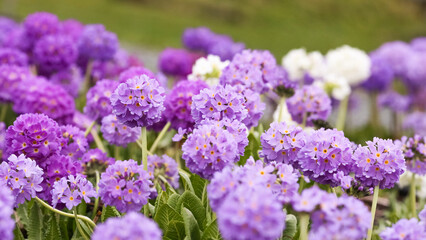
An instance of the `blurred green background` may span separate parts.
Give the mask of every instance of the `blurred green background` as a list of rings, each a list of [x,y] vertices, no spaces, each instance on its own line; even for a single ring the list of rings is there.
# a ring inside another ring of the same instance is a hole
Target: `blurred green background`
[[[424,3],[420,0],[263,0],[2,0],[2,12],[22,20],[27,14],[37,11],[47,11],[57,14],[61,19],[74,18],[86,23],[104,23],[108,29],[117,33],[121,41],[133,45],[138,45],[158,51],[167,46],[181,47],[181,34],[186,27],[207,26],[219,33],[228,34],[238,41],[245,42],[248,48],[268,49],[272,51],[276,57],[281,58],[289,49],[301,47],[305,47],[309,50],[318,50],[325,51],[343,44],[349,44],[369,51],[377,47],[383,42],[393,40],[409,40],[414,37],[426,35],[426,20]]]

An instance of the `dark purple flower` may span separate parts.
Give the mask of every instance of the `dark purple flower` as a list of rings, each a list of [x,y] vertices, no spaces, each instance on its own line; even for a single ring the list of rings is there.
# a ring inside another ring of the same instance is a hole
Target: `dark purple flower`
[[[113,93],[116,89],[119,84],[117,81],[107,80],[109,79],[105,79],[97,82],[94,86],[90,88],[86,95],[86,105],[84,108],[84,113],[90,118],[94,120],[99,121],[104,117],[111,114],[113,110],[110,99]]]
[[[22,82],[29,78],[31,78],[31,74],[28,68],[21,67],[15,66],[4,65],[0,65],[0,101],[8,101],[8,102],[13,100],[16,94],[18,88],[23,85]]]
[[[82,173],[90,177],[95,176],[96,172],[101,173],[105,172],[105,171],[109,165],[111,165],[115,163],[115,159],[107,156],[107,154],[99,149],[95,148],[97,149],[91,149],[84,154],[81,159],[82,170],[83,169]]]
[[[182,41],[185,47],[192,50],[206,51],[208,48],[212,39],[214,38],[216,34],[206,27],[200,27],[196,28],[186,28],[182,36]]]
[[[79,205],[83,199],[86,203],[90,203],[90,198],[98,196],[91,182],[87,180],[84,176],[78,174],[75,176],[71,176],[63,177],[58,181],[54,183],[52,191],[52,203],[54,208],[59,203],[65,204],[68,209],[71,210],[75,207]]]
[[[241,42],[234,42],[229,36],[225,35],[216,35],[212,40],[209,45],[207,49],[207,53],[210,54],[219,56],[222,60],[230,60],[237,54],[241,52],[245,49],[245,44]]]
[[[120,83],[124,83],[129,79],[142,75],[147,75],[149,78],[156,79],[156,77],[154,73],[152,73],[149,69],[139,66],[135,66],[137,67],[131,67],[124,71],[120,73],[119,78],[120,79],[118,79]]]
[[[127,80],[125,83],[121,83],[114,91],[110,98],[113,112],[117,117],[120,122],[132,127],[140,126],[141,127],[146,127],[160,121],[162,112],[164,108],[163,104],[165,96],[164,92],[165,92],[164,88],[160,86],[157,80],[145,75],[140,75]]]
[[[55,73],[50,76],[49,81],[62,86],[72,97],[76,98],[78,95],[82,84],[84,80],[80,69],[75,65],[71,65],[71,66],[67,68]]]
[[[407,95],[402,95],[394,91],[391,90],[380,94],[377,99],[377,104],[382,107],[386,107],[391,109],[392,111],[399,112],[405,112],[409,110],[411,106],[411,97]]]
[[[170,186],[177,189],[179,186],[179,180],[178,165],[174,159],[166,155],[161,156],[153,155],[149,155],[148,158],[148,172],[150,177],[153,177],[153,181],[154,185],[160,184],[165,192],[165,186],[167,185],[162,179],[166,180]],[[158,177],[161,176],[162,178]]]
[[[0,237],[1,235],[4,240],[10,240],[14,239],[14,236],[13,231],[15,227],[15,220],[11,217],[14,212],[13,208],[14,204],[14,200],[10,188],[1,184],[0,185],[0,192],[3,194],[0,194],[0,222],[2,223],[0,226]]]
[[[23,23],[25,34],[25,36],[30,43],[31,49],[37,41],[43,37],[49,35],[56,34],[59,30],[60,24],[59,20],[55,14],[44,12],[37,12],[32,14],[31,14],[26,17]],[[30,50],[29,48],[24,50]]]
[[[115,115],[112,114],[107,116],[102,119],[101,129],[102,135],[109,143],[115,145],[125,147],[130,143],[134,142],[139,139],[141,132],[141,127],[128,127],[127,125],[120,123]]]
[[[13,20],[7,17],[1,16],[0,19],[0,46],[5,46],[6,48],[5,42],[8,37],[9,37],[10,33],[14,30],[18,28],[18,24]],[[7,46],[7,47],[11,47],[9,46]]]
[[[407,169],[412,172],[421,175],[426,175],[426,138],[416,134],[412,137],[409,138],[405,136],[402,137],[401,140],[396,140],[395,143],[402,149],[406,163]]]
[[[2,45],[3,47],[19,49],[19,50],[27,53],[31,53],[32,44],[34,44],[33,39],[29,38],[26,36],[25,27],[21,25],[20,25],[18,26],[17,26],[5,36],[3,37],[2,42],[3,40]]]
[[[380,92],[385,90],[389,87],[395,76],[393,69],[388,60],[381,55],[375,52],[370,54],[371,65],[370,72],[370,76],[367,80],[362,83],[363,88],[369,91],[375,91]]]
[[[413,219],[401,219],[397,222],[391,227],[386,228],[385,230],[380,233],[380,238],[384,240],[398,240],[400,239],[409,240],[426,239],[426,232],[424,222],[420,222],[415,218],[411,218]]]
[[[92,236],[92,240],[105,240],[128,239],[134,239],[136,238],[154,240],[162,240],[162,235],[161,231],[156,222],[151,219],[146,217],[140,213],[132,212],[120,218],[110,218],[104,223],[97,226]],[[121,231],[117,231],[118,228]]]
[[[77,20],[73,19],[68,19],[61,22],[59,28],[59,34],[67,35],[72,38],[74,42],[77,42],[82,32],[83,32],[84,26],[82,23]]]
[[[195,62],[200,56],[197,54],[189,52],[183,49],[166,48],[159,56],[158,64],[160,71],[166,74],[179,77],[184,77],[192,72],[192,67]]]
[[[24,67],[28,66],[28,58],[26,54],[22,52],[17,49],[11,48],[0,48],[0,64],[2,65],[6,64],[9,65],[13,65],[17,66]]]
[[[77,160],[82,157],[89,147],[88,141],[84,135],[84,132],[77,127],[70,125],[65,125],[60,127],[61,129],[62,136],[64,140],[63,145],[62,143],[60,154],[68,156],[73,159]]]
[[[116,34],[108,31],[105,28],[102,24],[91,24],[84,27],[83,31],[80,36],[78,46],[79,44],[79,53],[81,58],[88,60],[99,60],[106,61],[112,59],[119,47],[119,43]]]

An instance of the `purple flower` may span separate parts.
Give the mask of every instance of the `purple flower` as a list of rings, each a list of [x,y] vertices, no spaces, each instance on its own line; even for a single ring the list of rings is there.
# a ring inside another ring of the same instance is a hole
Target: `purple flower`
[[[59,27],[59,34],[67,35],[72,38],[73,41],[77,42],[80,36],[83,31],[84,27],[82,23],[77,20],[73,19],[69,19],[62,21]]]
[[[83,170],[82,173],[88,176],[95,176],[97,170],[100,173],[106,172],[105,171],[109,165],[111,165],[115,163],[115,159],[107,156],[107,154],[99,149],[95,148],[97,149],[91,149],[84,154],[81,159],[81,162]]]
[[[99,183],[99,194],[103,202],[107,205],[115,206],[119,212],[140,211],[143,205],[148,204],[148,199],[152,191],[151,186],[152,185],[151,178],[147,171],[143,170],[143,166],[138,165],[136,161],[131,159],[127,161],[118,161],[108,167],[105,172],[101,174],[101,179]]]
[[[79,44],[79,53],[81,57],[87,60],[98,60],[105,61],[109,60],[113,58],[116,52],[119,47],[119,43],[116,34],[108,31],[105,28],[102,24],[93,24],[89,25],[86,25],[83,30],[79,39],[78,46]]]
[[[367,141],[367,146],[359,146],[355,151],[353,157],[353,161],[355,161],[355,179],[360,182],[361,185],[368,188],[373,188],[378,185],[379,185],[381,189],[392,188],[399,179],[399,176],[405,171],[406,167],[403,153],[401,148],[390,140],[386,140],[374,137],[373,141]]]
[[[426,138],[419,135],[414,136],[409,138],[404,135],[401,140],[396,140],[395,143],[397,145],[402,149],[406,163],[407,169],[412,172],[421,175],[426,175]]]
[[[222,60],[230,60],[237,54],[241,52],[245,49],[245,44],[241,42],[234,42],[229,36],[223,35],[217,35],[211,43],[207,50],[207,53],[210,54],[219,56]]]
[[[66,125],[60,127],[63,139],[64,139],[64,143],[62,144],[60,154],[68,156],[73,159],[76,160],[82,157],[89,147],[89,145],[83,131],[76,127],[71,125]]]
[[[9,48],[0,48],[0,64],[2,65],[6,64],[9,65],[13,65],[17,66],[24,67],[28,66],[28,58],[26,54],[22,52],[17,49]]]
[[[221,171],[215,172],[213,177],[210,182],[210,183],[207,187],[208,196],[211,207],[213,211],[217,211],[229,193],[234,191],[240,184],[239,180],[243,180],[239,176],[239,172],[241,172],[241,169],[237,168],[238,170],[233,171],[232,167],[226,167]]]
[[[4,122],[0,122],[0,162],[6,157],[4,153],[5,153],[6,141],[6,126]]]
[[[262,91],[264,84],[262,76],[262,72],[260,68],[254,67],[250,64],[246,64],[232,61],[223,71],[220,77],[220,83],[223,85],[229,84],[234,86],[235,85],[241,85],[247,88],[257,92]]]
[[[56,34],[59,30],[60,23],[56,15],[50,13],[44,12],[37,12],[32,14],[31,14],[26,17],[23,24],[25,33],[26,41],[28,41],[31,48],[40,39],[45,36],[49,35]],[[30,50],[29,48],[24,50]]]
[[[11,217],[14,212],[13,208],[14,204],[14,200],[10,188],[4,185],[0,184],[0,192],[3,194],[0,194],[0,223],[1,221],[0,230],[0,237],[1,235],[4,240],[10,240],[14,239],[14,236],[13,231],[15,227],[15,222],[13,218]]]
[[[157,80],[145,75],[141,75],[127,80],[126,83],[121,83],[115,90],[110,99],[114,114],[115,114],[120,122],[131,127],[146,127],[160,121],[162,112],[164,109],[163,103],[165,98],[164,94],[165,90],[159,84]]]
[[[311,126],[313,125],[312,120],[326,120],[331,112],[331,101],[327,94],[320,88],[313,85],[309,85],[303,87],[296,90],[294,95],[291,98],[287,99],[287,106],[293,120],[299,123],[303,123],[305,117],[306,119],[306,125]]]
[[[104,117],[111,114],[113,109],[111,105],[110,98],[118,86],[120,84],[116,81],[109,80],[105,78],[104,80],[98,81],[93,87],[88,90],[86,97],[86,105],[84,108],[84,113],[90,118],[94,120],[99,121]]]
[[[380,235],[381,239],[386,240],[398,240],[400,239],[409,240],[426,239],[426,232],[425,227],[423,222],[419,222],[416,218],[411,218],[413,219],[402,219],[400,220],[391,227],[386,228],[385,230],[380,233]]]
[[[76,98],[78,95],[82,84],[84,80],[80,69],[75,65],[71,65],[71,66],[55,73],[50,76],[49,81],[58,85],[61,85],[72,97]]]
[[[151,78],[155,79],[156,77],[154,73],[152,73],[149,69],[142,67],[138,66],[136,67],[132,67],[120,73],[119,77],[119,81],[120,83],[124,83],[129,79],[142,75],[145,75]]]
[[[80,204],[83,199],[86,203],[90,203],[90,197],[97,197],[97,194],[91,182],[81,175],[77,174],[79,175],[73,176],[71,175],[67,177],[63,177],[58,181],[54,183],[52,191],[52,202],[54,208],[59,203],[63,203],[70,210]]]
[[[78,54],[77,46],[73,40],[69,37],[65,35],[49,35],[40,39],[35,45],[33,51],[33,59],[38,68],[40,72],[48,75],[54,72],[66,69],[67,68],[76,61]]]
[[[382,107],[386,107],[391,109],[392,111],[399,112],[405,112],[409,110],[411,106],[411,97],[402,95],[394,91],[391,90],[380,94],[377,99],[377,104]]]
[[[183,81],[179,81],[166,96],[164,104],[165,106],[165,111],[164,113],[168,121],[171,122],[171,127],[177,130],[177,129],[181,128],[186,130],[191,131],[194,126],[195,122],[191,114],[192,98],[195,95],[199,94],[201,90],[207,88],[207,84],[203,81],[190,81],[187,80]]]
[[[149,155],[148,158],[148,170],[149,176],[153,178],[154,186],[158,182],[162,187],[164,191],[166,184],[162,179],[167,180],[168,184],[174,188],[179,188],[179,180],[178,165],[174,159],[166,155],[161,156],[153,155]],[[162,178],[158,177],[162,175]]]
[[[122,49],[118,49],[113,58],[107,61],[97,60],[93,62],[92,75],[91,73],[93,79],[97,80],[106,78],[111,79],[116,79],[119,75],[125,71],[130,68],[143,66],[143,63],[138,60],[135,56],[130,55],[126,51]],[[144,74],[148,74],[147,70]]]
[[[13,154],[8,157],[7,163],[6,160],[0,164],[0,179],[2,179],[0,185],[4,184],[12,190],[12,196],[14,197],[15,207],[36,196],[36,194],[42,190],[41,183],[43,180],[43,170],[37,166],[36,162],[22,154],[18,156]]]
[[[380,92],[385,90],[389,87],[395,76],[394,72],[391,65],[386,58],[379,54],[375,52],[370,54],[371,64],[370,73],[371,71],[370,77],[366,81],[361,84],[363,88],[369,91],[375,91]]]
[[[322,190],[318,187],[314,185],[313,187],[303,190],[303,192],[292,200],[292,206],[295,211],[300,212],[311,212],[315,210],[322,201],[324,197],[324,196],[328,194]]]
[[[75,109],[74,99],[59,85],[52,83],[41,77],[32,77],[21,83],[17,91],[16,97],[14,100],[13,110],[18,113],[43,113],[55,120],[60,124],[64,124],[71,123]]]
[[[280,237],[285,227],[285,214],[282,210],[281,204],[276,200],[271,192],[265,188],[257,187],[250,188],[245,186],[241,186],[227,196],[223,203],[217,211],[218,225],[221,233],[225,239],[260,239],[264,240],[271,239],[276,239]]]
[[[272,191],[276,196],[279,201],[285,204],[290,203],[298,195],[299,185],[298,183],[299,175],[296,169],[294,169],[291,165],[280,163],[276,165],[277,173],[276,173],[278,181],[279,187],[277,186],[272,187]]]
[[[1,16],[0,19],[0,46],[6,46],[5,43],[6,39],[10,36],[10,33],[14,30],[18,28],[18,24],[13,20],[7,17]]]
[[[255,127],[257,126],[259,121],[262,117],[266,106],[261,100],[260,94],[250,89],[246,89],[241,86],[236,86],[236,87],[240,93],[244,96],[245,101],[244,105],[247,110],[248,114],[242,121],[247,127],[248,128]]]
[[[419,87],[420,88],[424,87],[424,82],[426,78],[426,68],[425,70],[424,66],[426,63],[426,53],[424,52],[416,52],[415,54],[411,54],[411,57],[407,58],[405,63],[406,67],[405,77],[403,78],[403,82],[407,85],[408,89],[412,91],[416,91]]]
[[[400,41],[389,42],[385,43],[372,53],[379,56],[387,61],[391,66],[396,76],[400,77],[404,77],[406,73],[407,62],[412,56],[414,52],[410,45],[404,42]]]
[[[207,179],[211,179],[215,171],[220,171],[227,166],[231,166],[239,160],[238,144],[233,136],[229,131],[224,129],[216,124],[211,123],[211,124],[200,125],[198,128],[194,129],[193,133],[188,136],[188,138],[182,147],[183,154],[182,158],[186,161],[186,165],[190,171],[199,175]]]
[[[107,116],[102,119],[101,131],[105,140],[112,144],[119,146],[126,147],[130,143],[134,142],[140,137],[141,131],[140,127],[128,127],[127,125],[123,124],[118,121],[116,116],[112,114]]]
[[[421,135],[426,136],[426,113],[417,111],[414,112],[409,114],[408,113],[404,120],[403,124],[403,128],[406,129],[411,129],[417,134]]]
[[[15,66],[4,65],[0,65],[0,101],[11,101],[15,98],[16,92],[18,88],[26,79],[31,78],[31,74],[28,68],[21,67]]]
[[[158,240],[162,239],[162,234],[156,222],[150,219],[139,213],[131,212],[120,218],[110,218],[104,223],[97,226],[92,236],[92,240],[104,240],[127,239],[131,239],[138,238],[143,239]],[[121,231],[117,231],[118,228]]]
[[[185,47],[192,50],[206,51],[210,45],[210,41],[213,39],[216,34],[206,27],[200,27],[196,28],[186,28],[182,36],[182,41]]]
[[[184,77],[192,72],[192,67],[199,55],[187,51],[183,49],[166,48],[159,56],[158,64],[160,71],[166,74],[175,76],[180,77]]]
[[[12,154],[18,155],[23,154],[36,161],[38,165],[43,166],[49,157],[59,153],[63,140],[60,129],[57,123],[50,118],[43,114],[23,114],[18,117],[13,124],[7,129],[6,136],[6,155],[8,156]]]

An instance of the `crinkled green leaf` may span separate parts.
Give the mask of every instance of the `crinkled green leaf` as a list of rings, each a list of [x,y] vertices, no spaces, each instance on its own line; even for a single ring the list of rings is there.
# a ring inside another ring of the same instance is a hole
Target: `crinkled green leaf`
[[[105,222],[108,218],[113,217],[117,217],[121,216],[120,214],[115,207],[111,206],[104,206],[103,210],[102,208],[102,213],[101,218],[102,222]]]
[[[194,193],[187,191],[185,191],[181,196],[178,201],[177,206],[178,212],[181,212],[182,208],[184,207],[191,211],[197,221],[198,224],[201,230],[204,230],[207,221],[206,220],[206,211],[201,201]]]
[[[168,200],[167,203],[168,204],[174,209],[176,209],[178,201],[180,197],[180,195],[175,193],[171,195]]]
[[[169,205],[167,204],[161,204],[155,215],[154,220],[158,223],[159,227],[164,231],[162,232],[167,232],[168,228],[172,226],[169,226],[172,221],[176,221],[184,223],[183,222],[183,220],[180,214]]]
[[[29,218],[29,222],[27,231],[28,233],[28,239],[31,240],[42,240],[43,232],[43,215],[41,210],[37,202],[34,202],[34,203],[30,211]]]
[[[15,228],[13,231],[14,235],[14,240],[25,240],[25,239],[18,225],[16,223]]]
[[[197,222],[194,217],[194,216],[191,211],[184,207],[183,206],[181,213],[183,217],[185,229],[186,237],[190,237],[188,238],[192,240],[196,240],[200,239],[201,235],[200,234],[200,229]]]
[[[52,213],[49,222],[48,229],[46,233],[46,235],[44,239],[49,240],[59,240],[63,239],[61,233],[58,222],[56,218],[54,213]]]
[[[217,220],[215,220],[209,224],[206,228],[202,235],[201,240],[222,240],[222,238],[219,231],[217,224]]]
[[[297,232],[297,219],[294,215],[290,214],[287,214],[286,217],[286,222],[285,229],[283,232],[281,240],[292,240],[296,234]]]
[[[207,180],[206,180],[202,178],[198,175],[197,174],[193,174],[190,176],[190,180],[194,189],[194,192],[196,196],[200,199],[202,198],[203,191],[205,186],[207,185]]]

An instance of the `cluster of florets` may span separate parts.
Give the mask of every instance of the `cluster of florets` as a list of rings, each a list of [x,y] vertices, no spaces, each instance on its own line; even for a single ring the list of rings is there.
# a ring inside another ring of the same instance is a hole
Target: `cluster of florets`
[[[126,161],[118,161],[108,167],[104,173],[102,173],[99,185],[99,194],[103,202],[107,205],[115,206],[119,212],[140,211],[143,205],[147,204],[150,195],[152,190],[152,181],[147,171],[143,170],[143,166],[138,165],[137,162],[131,159]]]
[[[102,119],[101,129],[102,135],[109,143],[119,146],[126,147],[130,143],[135,142],[139,137],[141,133],[140,127],[130,127],[126,125],[119,122],[116,116],[111,114],[107,116]]]
[[[164,191],[167,184],[168,184],[174,188],[179,188],[179,178],[178,165],[174,159],[166,155],[161,156],[153,155],[149,155],[148,158],[148,172],[150,177],[153,177],[154,186],[158,182]],[[168,182],[164,182],[164,180]]]
[[[294,95],[286,101],[288,108],[293,120],[299,123],[304,123],[309,126],[313,125],[312,120],[326,120],[331,112],[331,101],[327,94],[320,88],[312,85],[308,85],[303,87],[296,90]]]
[[[49,81],[58,85],[61,85],[73,98],[77,97],[84,79],[83,78],[80,70],[77,66],[73,65],[71,66],[55,73],[50,76]]]
[[[412,96],[406,95],[402,95],[396,92],[391,90],[391,91],[384,92],[380,94],[377,98],[377,105],[383,108],[388,108],[395,112],[405,112],[409,110],[412,105]]]
[[[153,73],[148,69],[143,67],[137,66],[138,67],[133,67],[129,68],[122,72],[120,74],[118,79],[120,83],[124,83],[129,79],[139,76],[143,75],[147,75],[148,77],[156,79],[155,78],[155,74]]]
[[[239,93],[241,93],[244,97],[245,101],[244,105],[248,113],[248,115],[242,121],[247,127],[248,128],[255,127],[258,125],[259,121],[262,117],[265,109],[266,107],[265,103],[262,102],[260,94],[250,89],[247,89],[242,86],[236,86],[237,89]]]
[[[61,130],[62,136],[64,140],[61,146],[61,149],[60,154],[68,156],[73,159],[76,160],[80,158],[86,152],[89,147],[89,145],[83,131],[76,127],[71,125],[68,125],[64,126],[60,126]]]
[[[17,49],[11,48],[0,48],[0,64],[3,65],[12,65],[17,66],[24,67],[28,66],[28,58],[26,54],[22,52]]]
[[[424,175],[426,174],[426,137],[421,137],[419,134],[409,138],[405,136],[400,139],[402,140],[396,140],[394,143],[401,147],[404,157],[405,157],[407,169],[412,172],[417,174]]]
[[[82,173],[88,176],[92,177],[96,175],[96,170],[99,174],[100,173],[106,172],[105,171],[109,165],[111,165],[115,163],[115,159],[107,156],[107,154],[101,150],[96,148],[97,149],[91,149],[86,152],[82,157],[81,159],[82,169]]]
[[[111,105],[110,98],[115,90],[119,84],[117,81],[107,80],[109,79],[103,79],[105,80],[98,81],[93,87],[88,90],[86,97],[86,104],[84,108],[84,113],[90,118],[94,120],[100,121],[104,117],[111,114],[113,109]]]
[[[229,65],[229,61],[221,61],[219,57],[215,55],[209,55],[206,57],[200,57],[195,63],[192,68],[192,73],[186,77],[188,80],[193,81],[201,80],[205,82],[210,86],[214,86],[219,84],[219,78],[222,74],[224,68]]]
[[[50,13],[44,12],[37,12],[27,16],[24,21],[23,25],[24,29],[24,35],[26,40],[28,44],[29,49],[23,49],[26,50],[30,50],[38,40],[44,36],[50,35],[58,33],[60,24],[59,20],[56,15]]]
[[[162,52],[159,57],[158,63],[158,67],[160,71],[166,74],[178,77],[184,77],[191,73],[192,67],[197,59],[201,56],[195,53],[192,53],[183,49],[166,48]]]
[[[37,165],[35,161],[28,158],[23,154],[17,156],[13,154],[8,157],[8,160],[1,163],[0,166],[0,185],[4,185],[12,190],[12,195],[15,200],[15,207],[36,196],[36,194],[42,190],[41,183],[43,180],[43,170],[39,167]]]
[[[17,89],[21,86],[24,81],[31,77],[30,71],[26,68],[22,67],[6,65],[0,65],[0,101],[14,101],[15,99]]]
[[[14,199],[11,192],[10,188],[6,186],[0,184],[0,192],[3,194],[0,194],[0,223],[1,221],[0,230],[0,235],[3,239],[8,240],[12,240],[14,237],[13,231],[15,227],[15,220],[11,217],[14,211],[13,206],[14,208]]]
[[[104,26],[100,24],[94,24],[92,25],[86,25],[83,30],[79,39],[79,54],[87,60],[100,60],[104,61],[112,59],[116,52],[119,46],[118,40],[116,34],[113,33],[106,30]]]
[[[131,239],[138,238],[143,239],[158,240],[162,239],[162,234],[160,229],[157,224],[153,220],[146,217],[141,214],[142,213],[131,212],[120,218],[109,218],[106,222],[101,224],[97,226],[92,236],[92,240],[101,240],[124,239]],[[121,229],[118,232],[117,229]]]
[[[197,81],[179,81],[172,89],[167,95],[164,102],[165,108],[164,114],[167,119],[171,124],[171,127],[177,130],[177,129],[181,128],[186,130],[191,131],[195,124],[195,122],[191,114],[192,98],[195,95],[199,94],[201,90],[207,88],[207,84],[204,82],[199,80]]]
[[[87,180],[84,176],[78,174],[78,175],[74,176],[70,175],[71,176],[61,178],[60,180],[54,183],[52,191],[52,203],[54,207],[59,203],[65,204],[68,209],[70,210],[80,204],[83,199],[86,203],[90,203],[90,198],[98,196],[91,182]]]
[[[161,120],[161,114],[164,109],[163,103],[165,97],[164,88],[160,86],[157,80],[145,75],[140,75],[127,80],[125,83],[121,83],[116,89],[110,98],[113,109],[113,112],[117,117],[119,121],[131,127],[137,127],[135,126],[144,127],[149,126]]]
[[[417,218],[405,219],[401,219],[390,227],[387,228],[379,234],[380,238],[384,240],[405,239],[411,240],[420,239],[426,239],[426,211],[424,208],[419,214],[420,222]]]
[[[399,176],[405,171],[406,167],[403,153],[401,148],[390,140],[386,140],[375,137],[372,141],[367,141],[367,146],[359,146],[355,151],[353,157],[353,161],[355,161],[355,179],[360,182],[361,185],[369,188],[373,188],[378,185],[381,189],[392,188],[399,179]]]
[[[395,74],[392,68],[387,59],[374,52],[370,54],[371,64],[371,70],[370,68],[371,73],[370,77],[364,82],[362,84],[363,88],[369,91],[373,91],[380,92],[385,90],[389,87],[395,76]]]
[[[92,67],[91,77],[96,81],[107,78],[108,79],[113,79],[117,78],[120,74],[124,72],[128,69],[135,67],[137,68],[144,65],[138,58],[133,55],[131,55],[123,49],[118,49],[113,58],[107,61],[95,60]]]

